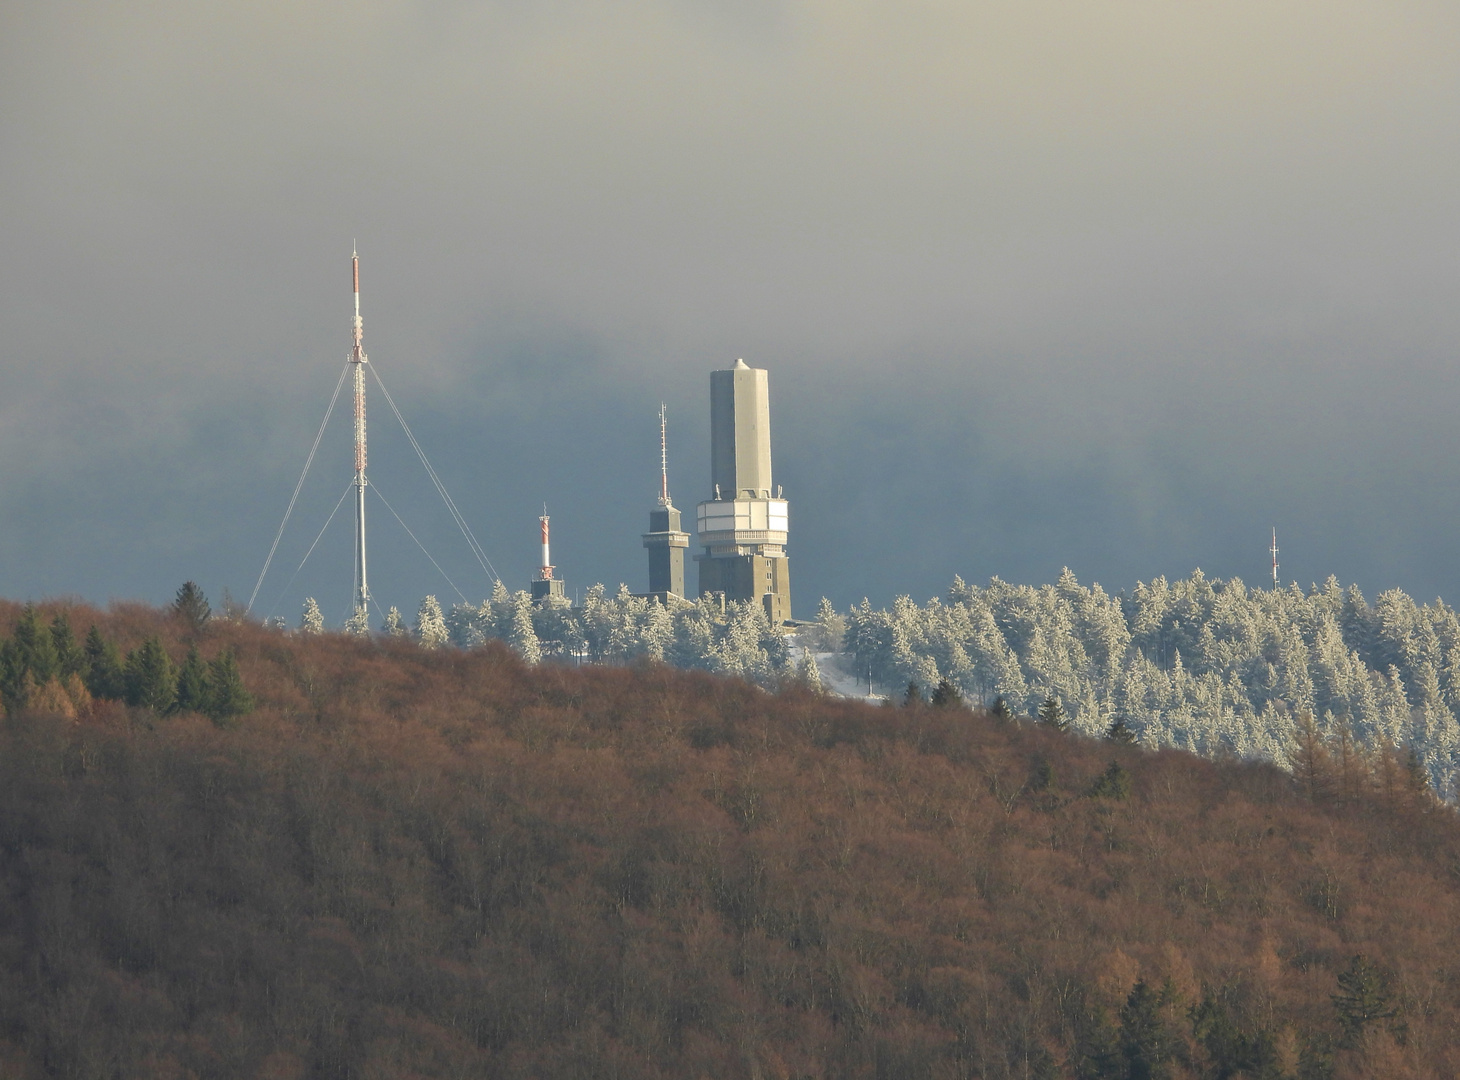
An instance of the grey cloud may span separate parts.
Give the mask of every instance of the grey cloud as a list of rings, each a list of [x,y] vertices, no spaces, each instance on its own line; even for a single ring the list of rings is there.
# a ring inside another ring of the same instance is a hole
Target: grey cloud
[[[0,484],[6,595],[166,596],[183,575],[248,592],[348,343],[347,244],[361,245],[367,344],[509,582],[525,578],[532,560],[532,518],[544,497],[553,506],[560,560],[573,580],[643,583],[639,534],[654,482],[653,409],[669,398],[679,501],[704,495],[707,370],[742,356],[771,369],[777,467],[793,497],[796,603],[936,592],[955,573],[1043,581],[1064,564],[1115,589],[1160,572],[1262,575],[1266,530],[1277,523],[1292,575],[1455,595],[1457,492],[1448,477],[1456,387],[1458,19],[1450,5],[1373,3],[1192,5],[668,3],[572,4],[11,5],[0,12]],[[455,581],[479,595],[481,576],[427,500],[377,407],[372,461]],[[401,606],[446,588],[379,514],[381,591]],[[286,547],[298,556],[332,503],[342,433]],[[330,536],[294,591],[349,594]]]

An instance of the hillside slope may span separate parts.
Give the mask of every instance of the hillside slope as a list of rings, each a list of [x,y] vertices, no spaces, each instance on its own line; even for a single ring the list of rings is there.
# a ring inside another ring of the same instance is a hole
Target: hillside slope
[[[409,643],[298,635],[215,621],[197,639],[205,660],[231,646],[257,710],[226,725],[99,701],[77,718],[20,709],[0,729],[0,1073],[7,1076],[1001,1077],[1460,1076],[1460,826],[1398,767],[1311,745],[1297,781],[1274,768],[1119,746],[956,708],[877,707],[660,667],[527,668],[504,646],[426,652]],[[99,612],[70,609],[79,633],[94,623],[128,650],[155,633],[178,660],[188,637],[175,620],[139,607]]]

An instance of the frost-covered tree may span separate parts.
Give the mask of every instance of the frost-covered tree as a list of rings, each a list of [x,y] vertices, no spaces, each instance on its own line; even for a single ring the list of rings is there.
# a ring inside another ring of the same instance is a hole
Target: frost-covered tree
[[[408,631],[398,607],[391,606],[388,610],[381,628],[382,632],[392,637],[399,637],[406,636]]]
[[[541,659],[539,641],[534,628],[532,614],[533,605],[529,594],[524,591],[517,591],[511,598],[512,622],[506,641],[528,664],[537,664]]]
[[[313,597],[308,597],[304,601],[300,627],[301,632],[308,634],[321,634],[324,629],[324,620],[319,605]]]
[[[424,598],[419,607],[415,629],[415,636],[421,647],[427,649],[437,649],[449,643],[449,637],[443,613],[438,600],[434,595],[429,595]]]
[[[370,634],[368,610],[364,607],[357,607],[344,624],[344,633],[364,637]]]
[[[1420,606],[1399,590],[1385,591],[1371,607],[1356,587],[1345,588],[1333,578],[1311,589],[1249,590],[1240,580],[1220,581],[1196,571],[1186,580],[1155,579],[1117,597],[1083,585],[1066,569],[1053,585],[1033,588],[992,579],[984,588],[957,579],[944,597],[921,606],[902,596],[884,611],[864,601],[846,612],[843,646],[852,667],[886,687],[916,684],[924,694],[944,679],[973,701],[1003,700],[1012,713],[1033,714],[1050,695],[1060,701],[1071,728],[1093,737],[1106,733],[1117,716],[1143,744],[1181,746],[1203,753],[1235,753],[1288,763],[1294,717],[1307,710],[1322,738],[1351,739],[1357,747],[1412,751],[1437,790],[1460,768],[1460,617],[1442,602]]]

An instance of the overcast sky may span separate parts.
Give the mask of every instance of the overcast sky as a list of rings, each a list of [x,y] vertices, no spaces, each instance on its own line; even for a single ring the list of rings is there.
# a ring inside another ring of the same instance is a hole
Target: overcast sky
[[[671,490],[686,510],[708,495],[708,371],[741,358],[770,371],[775,478],[791,501],[794,608],[937,594],[953,578],[1049,582],[1065,566],[1114,592],[1159,574],[1267,578],[1269,530],[1277,526],[1284,578],[1460,598],[1460,504],[1454,419],[1460,409],[1460,8],[1452,3],[1009,0],[1002,3],[559,2],[0,3],[0,595],[167,600],[183,578],[248,597],[350,346],[349,252],[359,244],[367,351],[502,577],[523,588],[536,561],[536,514],[548,503],[560,572],[574,588],[648,584],[641,535],[657,488],[657,404],[669,403]],[[377,394],[372,399],[371,477],[454,582],[435,570],[379,502],[371,506],[372,585],[380,602],[413,611],[423,593],[479,599],[490,589]],[[338,623],[351,603],[350,524],[343,509],[293,584],[285,586],[350,478],[349,424],[340,409],[258,602],[293,619],[310,593]]]

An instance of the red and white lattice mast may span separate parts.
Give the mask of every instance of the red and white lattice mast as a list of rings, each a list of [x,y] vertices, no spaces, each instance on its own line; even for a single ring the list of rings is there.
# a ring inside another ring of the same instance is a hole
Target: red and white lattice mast
[[[553,580],[554,567],[551,563],[550,556],[549,525],[550,519],[546,512],[546,506],[544,506],[544,514],[539,518],[541,539],[541,563],[536,581],[549,582]]]
[[[1272,533],[1272,539],[1270,551],[1272,558],[1272,576],[1273,590],[1276,591],[1279,587],[1279,583],[1278,574],[1279,570],[1278,555],[1278,547],[1276,541],[1275,526]]]
[[[353,346],[349,360],[353,371],[356,510],[356,534],[354,606],[357,613],[363,612],[368,606],[370,599],[367,574],[365,518],[366,461],[366,407],[364,366],[368,361],[363,349],[363,325],[360,313],[360,300],[358,255],[356,251],[352,256],[354,299]]]

